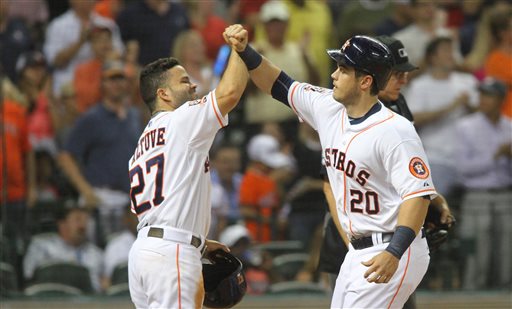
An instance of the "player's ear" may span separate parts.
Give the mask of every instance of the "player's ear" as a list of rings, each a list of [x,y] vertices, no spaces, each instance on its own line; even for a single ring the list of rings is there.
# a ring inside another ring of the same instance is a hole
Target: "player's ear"
[[[168,102],[172,101],[171,96],[171,92],[167,89],[162,88],[158,88],[157,91],[157,97],[159,97],[162,101],[167,102]]]
[[[373,81],[373,79],[371,75],[364,75],[361,79],[360,81],[361,89],[362,90],[364,91],[371,88]]]

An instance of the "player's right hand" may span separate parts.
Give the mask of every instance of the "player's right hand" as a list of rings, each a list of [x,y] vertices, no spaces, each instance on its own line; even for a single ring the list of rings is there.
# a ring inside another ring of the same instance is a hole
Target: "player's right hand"
[[[243,52],[248,44],[248,30],[244,29],[242,25],[238,24],[234,24],[227,27],[223,33],[223,37],[227,44],[233,48],[238,52]]]
[[[390,253],[386,251],[383,251],[369,260],[361,262],[364,266],[368,267],[368,269],[364,275],[368,282],[381,283],[388,283],[396,271],[398,267],[399,263],[399,259],[398,259]]]

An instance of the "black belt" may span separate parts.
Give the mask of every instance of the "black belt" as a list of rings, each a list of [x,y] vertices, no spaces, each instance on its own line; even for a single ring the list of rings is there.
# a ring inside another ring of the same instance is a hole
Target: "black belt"
[[[147,236],[150,237],[160,238],[164,238],[164,230],[163,228],[155,227],[151,227],[148,232]],[[195,248],[199,248],[201,245],[201,240],[199,237],[192,235],[190,242],[190,245],[194,246]]]
[[[350,241],[355,250],[359,250],[368,248],[377,245],[373,243],[372,236],[366,236],[368,237],[357,238],[359,239],[354,239]],[[392,238],[394,233],[393,232],[390,232],[386,233],[382,233],[382,243],[388,243],[390,242]],[[425,232],[423,228],[421,229],[422,237],[423,239],[425,236]]]

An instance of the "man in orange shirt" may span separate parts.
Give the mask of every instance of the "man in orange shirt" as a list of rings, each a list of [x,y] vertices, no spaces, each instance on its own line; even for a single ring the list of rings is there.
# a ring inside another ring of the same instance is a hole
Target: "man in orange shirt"
[[[293,159],[281,152],[280,151],[278,142],[274,137],[265,134],[261,134],[252,138],[248,146],[248,154],[250,161],[241,183],[240,190],[240,211],[253,240],[262,243],[274,240],[273,233],[273,224],[276,213],[280,205],[280,201],[277,183],[270,175],[273,170],[283,168],[293,168]]]
[[[508,90],[505,102],[502,107],[502,113],[509,118],[512,119],[512,41],[512,8],[508,8],[507,10],[501,10],[496,12],[490,19],[490,29],[495,42],[496,42],[496,47],[492,50],[487,59],[485,65],[485,70],[487,75],[503,81],[508,86]]]
[[[101,78],[102,66],[105,61],[114,56],[114,51],[112,41],[112,34],[109,28],[96,27],[92,29],[89,38],[94,55],[94,58],[77,66],[75,70],[74,79],[74,85],[78,110],[82,113],[91,107],[97,104],[101,99]]]
[[[5,99],[3,103],[3,130],[2,134],[5,142],[0,144],[0,187],[2,191],[0,197],[2,209],[1,213],[3,230],[2,231],[3,235],[10,241],[11,248],[21,254],[23,250],[25,232],[25,220],[26,208],[34,205],[36,197],[35,180],[35,159],[28,139],[27,120],[26,109],[16,102]],[[4,168],[6,168],[5,179],[4,178]]]

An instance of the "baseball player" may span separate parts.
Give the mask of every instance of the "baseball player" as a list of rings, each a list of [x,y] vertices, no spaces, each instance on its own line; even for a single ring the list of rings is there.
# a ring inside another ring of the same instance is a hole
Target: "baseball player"
[[[129,253],[129,284],[131,299],[137,308],[199,308],[203,305],[204,292],[201,257],[203,248],[210,252],[219,249],[230,251],[225,245],[205,239],[210,223],[210,178],[208,153],[217,131],[228,124],[228,114],[237,104],[247,84],[248,74],[246,67],[234,51],[230,56],[226,70],[217,87],[202,98],[196,100],[196,85],[192,83],[185,69],[173,58],[160,59],[147,65],[142,71],[140,77],[140,89],[142,97],[152,115],[129,162],[130,193],[132,211],[139,217],[138,236]],[[228,27],[223,35],[235,47],[238,43],[231,36],[232,27]]]
[[[241,44],[235,48],[248,67],[252,81],[263,91],[271,95],[277,100],[292,107],[298,116],[318,131],[322,145],[328,175],[336,203],[335,208],[330,210],[334,217],[349,234],[350,248],[341,268],[331,302],[332,308],[401,308],[423,277],[428,267],[429,255],[427,243],[420,230],[426,215],[429,202],[436,194],[425,153],[416,131],[409,121],[386,108],[377,98],[378,91],[384,89],[394,64],[392,56],[386,46],[377,40],[364,36],[354,36],[345,42],[340,50],[328,50],[329,55],[337,62],[337,69],[332,74],[334,89],[327,89],[295,81],[246,44]],[[243,28],[234,36],[245,42]]]
[[[408,82],[408,72],[418,69],[410,63],[405,48],[401,42],[393,37],[385,36],[380,36],[376,38],[386,45],[392,54],[395,64],[385,89],[379,91],[378,98],[384,105],[410,121],[413,122],[413,116],[409,109],[404,97],[400,92],[402,87]],[[320,268],[325,269],[329,272],[334,269],[339,269],[341,265],[340,252],[344,257],[343,248],[339,248],[340,244],[337,236],[327,233],[324,237],[332,238],[324,241],[324,246],[322,246],[321,260],[330,265],[319,265]],[[446,200],[442,195],[438,195],[430,204],[429,211],[438,214],[440,223],[447,228],[451,227],[454,221],[453,216]],[[334,205],[333,193],[328,181],[326,167],[322,166],[321,174],[324,175],[324,193],[328,202]],[[342,231],[340,226],[336,226],[339,232],[343,241],[348,248],[349,240],[346,233]],[[405,304],[404,308],[415,308],[414,298],[412,296]],[[431,246],[427,231],[427,239],[430,248]],[[335,224],[331,218],[329,224]],[[334,256],[338,258],[339,262],[334,260]]]

